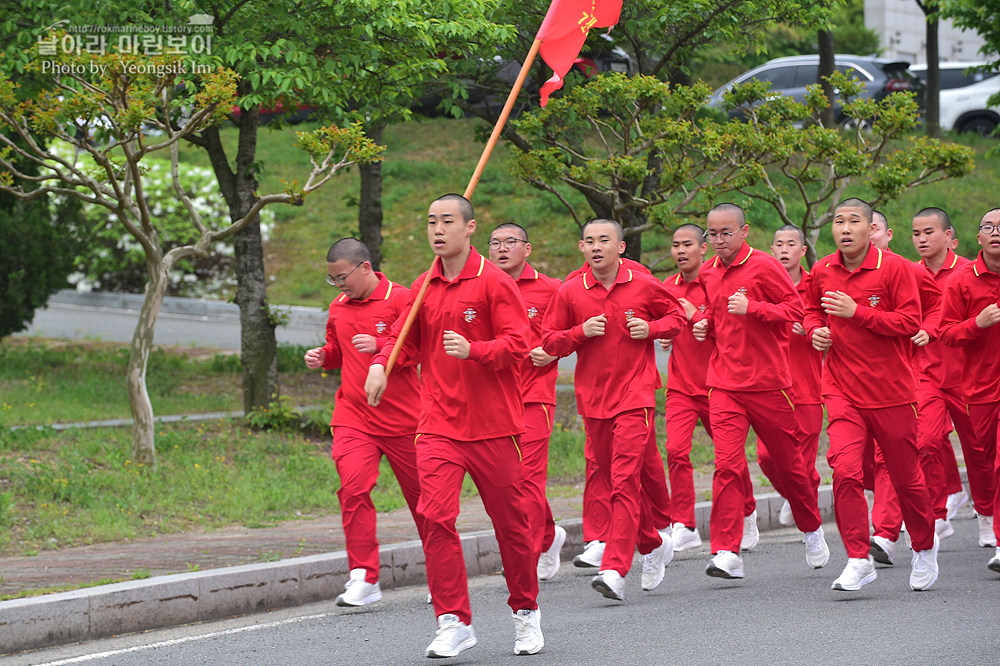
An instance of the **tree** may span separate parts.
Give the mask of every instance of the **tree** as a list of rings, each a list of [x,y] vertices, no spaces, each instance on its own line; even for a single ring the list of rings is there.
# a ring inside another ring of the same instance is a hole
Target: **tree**
[[[940,96],[941,84],[940,80],[939,27],[939,13],[937,0],[914,0],[925,16],[926,26],[927,75],[925,91],[925,108],[924,112],[926,132],[928,136],[937,138],[941,136],[940,118]]]
[[[66,279],[72,269],[73,247],[64,230],[59,228],[46,196],[29,202],[20,200],[7,194],[0,194],[0,216],[4,220],[0,227],[0,295],[0,339],[25,329],[32,322],[35,310],[45,305],[51,293],[66,286]],[[34,174],[33,166],[21,162],[18,167],[26,172]]]
[[[212,48],[199,54],[186,54],[192,62],[226,67],[238,74],[235,104],[239,109],[235,152],[228,148],[217,123],[182,138],[206,151],[233,221],[243,219],[256,204],[259,171],[260,109],[315,107],[321,120],[342,125],[358,119],[377,136],[379,127],[406,115],[415,88],[429,78],[440,76],[471,51],[468,44],[484,49],[512,31],[488,19],[496,0],[468,0],[460,4],[445,0],[317,0],[311,3],[253,0],[179,0],[168,3],[150,0],[125,6],[81,0],[68,3],[51,0],[24,0],[11,15],[19,20],[0,23],[0,35],[30,43],[43,25],[34,24],[31,17],[72,16],[75,25],[184,26],[193,16],[208,17]],[[230,238],[235,246],[236,301],[240,308],[244,411],[265,407],[278,395],[276,325],[267,299],[262,240],[257,220],[252,219]],[[366,204],[360,212],[361,234],[379,250],[381,215],[376,194],[381,188],[377,166],[364,171]],[[8,61],[19,74],[27,60],[20,54]]]
[[[514,121],[515,129],[530,146],[516,158],[515,172],[529,183],[557,197],[581,227],[587,218],[583,205],[638,232],[667,227],[692,216],[702,217],[721,194],[734,192],[774,207],[783,222],[802,227],[810,241],[810,261],[815,261],[815,244],[820,228],[831,221],[835,207],[849,186],[873,188],[875,204],[890,199],[909,188],[970,172],[974,155],[969,148],[909,134],[917,122],[917,105],[910,95],[896,93],[880,101],[856,98],[860,84],[837,72],[830,81],[845,99],[844,110],[858,128],[849,131],[821,126],[817,118],[829,102],[817,84],[810,89],[807,105],[770,95],[765,83],[756,82],[736,88],[725,97],[728,107],[740,107],[748,122],[725,122],[703,114],[702,106],[710,90],[703,85],[673,86],[652,77],[603,76]],[[567,187],[583,195],[584,203],[568,195]]]
[[[280,202],[301,205],[303,199],[345,167],[356,162],[379,159],[381,151],[365,138],[357,126],[344,129],[329,127],[299,134],[299,144],[308,154],[312,166],[304,185],[290,184],[283,193],[254,195],[253,204],[239,220],[202,220],[179,176],[179,142],[196,132],[203,132],[227,118],[236,93],[237,77],[231,70],[195,71],[185,59],[174,56],[147,57],[118,53],[76,55],[58,50],[50,59],[29,62],[28,71],[51,70],[47,88],[26,98],[10,78],[0,75],[0,190],[28,202],[47,194],[59,194],[102,206],[143,246],[148,276],[144,301],[130,347],[126,382],[133,419],[133,458],[155,465],[155,444],[152,406],[146,390],[145,377],[155,324],[166,289],[168,272],[178,260],[208,254],[216,243],[232,237],[255,222],[262,207]],[[196,242],[163,251],[155,212],[144,190],[145,163],[168,152],[174,191],[187,210],[191,224],[200,233]],[[73,146],[78,154],[68,159],[38,143],[32,133],[43,134]],[[32,164],[38,175],[18,166],[25,162]]]
[[[620,23],[610,31],[615,43],[631,55],[639,74],[673,82],[688,82],[691,65],[707,47],[729,42],[744,52],[763,50],[761,35],[780,21],[814,27],[829,18],[831,9],[824,0],[789,2],[778,0],[688,0],[666,3],[650,0],[623,3]],[[642,250],[642,232],[650,228],[645,206],[622,203],[643,197],[643,192],[657,187],[665,159],[655,147],[642,153],[645,163],[643,180],[637,183],[625,177],[614,182],[621,190],[595,189],[573,178],[566,182],[584,195],[595,217],[611,217],[615,214],[628,215],[621,219],[626,237],[626,256],[638,260]],[[548,1],[533,0],[525,3],[506,3],[497,20],[522,25],[538,26]],[[486,92],[498,89],[495,64],[468,62],[470,74]],[[498,45],[502,60],[522,60],[535,31],[524,30],[518,40]],[[521,151],[532,151],[532,140],[522,134],[522,125],[512,124],[504,131],[504,137]],[[499,107],[458,103],[463,110],[494,122]],[[547,79],[550,73],[539,64],[535,81]],[[655,104],[638,108],[638,114],[658,113]],[[531,109],[536,101],[527,97],[532,94],[530,85],[526,94],[526,106]],[[600,37],[591,34],[587,45],[597,44]],[[571,95],[574,86],[568,85],[562,94]],[[530,180],[538,187],[540,181]]]

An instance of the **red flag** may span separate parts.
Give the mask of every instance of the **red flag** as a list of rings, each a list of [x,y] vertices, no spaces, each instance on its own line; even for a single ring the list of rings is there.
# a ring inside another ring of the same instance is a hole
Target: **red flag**
[[[622,0],[553,0],[536,36],[541,43],[539,51],[542,58],[553,70],[554,76],[542,85],[540,105],[544,107],[550,94],[563,86],[563,78],[569,71],[581,50],[590,28],[595,27],[611,27],[618,22],[622,6]]]

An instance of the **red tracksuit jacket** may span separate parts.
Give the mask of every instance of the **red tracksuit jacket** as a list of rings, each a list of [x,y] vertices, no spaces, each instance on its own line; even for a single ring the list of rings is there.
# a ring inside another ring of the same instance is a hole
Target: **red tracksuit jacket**
[[[716,255],[702,266],[700,276],[709,298],[709,331],[714,335],[715,345],[709,365],[706,381],[707,386],[734,391],[777,390],[790,388],[792,383],[789,365],[789,340],[791,324],[802,318],[802,302],[786,270],[777,259],[744,243],[728,267]],[[729,314],[728,297],[742,290],[750,301],[747,315]]]
[[[582,417],[607,419],[625,411],[654,406],[654,391],[661,385],[652,345],[655,338],[674,338],[686,323],[681,306],[655,277],[620,265],[615,282],[609,291],[596,279],[589,266],[566,282],[558,289],[543,323],[543,348],[551,355],[564,356],[577,351],[578,359],[575,375],[575,387],[578,410]],[[608,317],[604,335],[588,338],[583,334],[583,321],[601,314]],[[625,324],[633,316],[649,322],[650,331],[647,339],[633,340]]]
[[[918,359],[919,378],[924,381],[929,381],[942,388],[952,388],[960,386],[962,382],[964,360],[962,350],[945,345],[938,339],[918,349],[917,355]],[[944,263],[937,273],[929,273],[943,294],[961,267],[972,262],[949,249]],[[922,260],[917,263],[926,269],[926,262]],[[939,323],[935,326],[939,329]]]
[[[531,326],[530,347],[532,349],[542,344],[542,322],[554,295],[561,285],[561,281],[543,274],[526,264],[520,276],[516,282]],[[542,367],[536,367],[529,358],[522,363],[521,370],[522,396],[525,403],[541,403],[551,405],[556,404],[555,386],[558,374],[558,362],[554,361]]]
[[[668,363],[667,390],[691,396],[700,397],[707,396],[706,376],[713,345],[709,342],[700,342],[693,337],[691,325],[705,318],[708,307],[708,298],[701,280],[697,276],[692,282],[688,282],[679,274],[666,278],[663,285],[677,299],[683,298],[695,305],[696,311],[692,318],[674,339]]]
[[[823,357],[823,353],[813,347],[808,336],[797,335],[790,330],[790,354],[789,359],[792,378],[791,396],[794,405],[821,404],[821,394],[821,380]],[[810,273],[803,267],[801,281],[795,287],[804,304],[808,291],[808,286],[812,279]]]
[[[825,326],[830,327],[833,345],[827,352],[822,379],[822,395],[840,395],[857,407],[871,409],[915,403],[917,386],[911,363],[911,338],[921,327],[920,296],[913,264],[900,256],[882,251],[870,244],[862,265],[851,273],[845,268],[840,251],[819,260],[814,266],[808,292],[804,325],[810,340],[815,329]],[[826,291],[844,291],[859,305],[852,319],[826,315],[819,300]]]
[[[421,410],[417,432],[438,435],[461,441],[474,441],[524,433],[524,415],[520,381],[520,365],[529,353],[530,325],[515,283],[507,274],[472,248],[462,272],[451,282],[443,277],[440,261],[435,261],[425,298],[398,359],[419,361]],[[451,357],[443,351],[444,330],[456,331],[470,341],[470,356],[466,359]],[[389,339],[371,363],[385,364],[405,319],[402,315],[393,327]],[[424,279],[425,272],[413,282],[407,313]],[[390,387],[395,380],[393,373],[389,380]]]
[[[969,404],[987,404],[1000,402],[1000,324],[983,329],[977,326],[975,319],[986,306],[992,303],[1000,304],[1000,275],[988,270],[981,251],[976,260],[958,269],[948,286],[941,318],[941,339],[946,345],[963,348],[964,354],[962,389]]]
[[[376,337],[376,345],[384,342],[392,326],[408,303],[409,290],[401,285],[391,282],[381,273],[376,273],[381,280],[371,295],[365,300],[353,300],[342,294],[331,302],[327,324],[324,369],[341,368],[341,385],[337,390],[331,425],[348,427],[374,435],[403,436],[416,433],[417,417],[416,402],[418,394],[416,367],[398,367],[379,407],[370,407],[363,388],[372,356],[357,351],[350,341],[355,334],[368,334]]]

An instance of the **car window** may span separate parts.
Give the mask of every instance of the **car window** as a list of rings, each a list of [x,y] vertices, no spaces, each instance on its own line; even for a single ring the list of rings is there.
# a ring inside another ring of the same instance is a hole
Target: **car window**
[[[771,82],[771,90],[778,90],[790,88],[793,84],[795,73],[795,66],[782,66],[766,69],[755,74],[750,78],[753,80]]]
[[[834,66],[837,71],[844,74],[850,78],[862,81],[867,81],[870,77],[853,66],[845,64],[838,64]]]
[[[818,82],[818,65],[814,64],[808,64],[804,65],[800,65],[796,68],[793,83],[791,87],[800,88],[804,88]]]

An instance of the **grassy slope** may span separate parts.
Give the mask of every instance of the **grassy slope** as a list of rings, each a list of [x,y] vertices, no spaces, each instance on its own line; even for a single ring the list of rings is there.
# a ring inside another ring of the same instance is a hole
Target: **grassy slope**
[[[463,192],[483,147],[476,134],[489,129],[480,120],[439,118],[392,126],[384,133],[387,149],[384,165],[384,270],[394,279],[407,283],[428,266],[431,257],[422,228],[426,206],[436,195],[449,191]],[[351,169],[311,196],[302,207],[276,206],[278,224],[272,240],[267,244],[265,261],[270,278],[269,295],[272,302],[325,307],[334,293],[323,281],[323,258],[329,245],[339,237],[356,234],[358,172]],[[504,166],[510,149],[501,142],[490,161],[473,198],[480,227],[473,241],[483,250],[490,229],[501,222],[514,221],[528,228],[534,249],[532,263],[551,274],[562,275],[579,265],[575,224],[556,199],[513,179]],[[895,251],[916,259],[912,244],[908,242],[910,216],[922,207],[933,205],[949,210],[959,230],[960,252],[973,256],[977,250],[975,229],[983,212],[996,205],[995,184],[1000,178],[1000,161],[983,156],[987,149],[996,145],[996,140],[966,137],[960,139],[980,152],[975,173],[967,178],[914,189],[883,207],[896,231]],[[276,131],[263,129],[257,158],[263,169],[261,192],[281,190],[282,182],[303,178],[309,166],[302,153],[293,148],[295,127]],[[769,244],[771,231],[779,225],[777,214],[759,202],[750,210],[751,244],[763,248]],[[649,233],[644,237],[645,261],[651,264],[670,252],[663,234]],[[821,256],[834,250],[829,230],[822,231],[818,251]],[[188,149],[182,158],[207,166],[205,154]],[[657,265],[662,276],[674,269],[670,258]],[[236,131],[226,130],[224,136],[233,154]],[[867,196],[862,184],[847,195]]]

